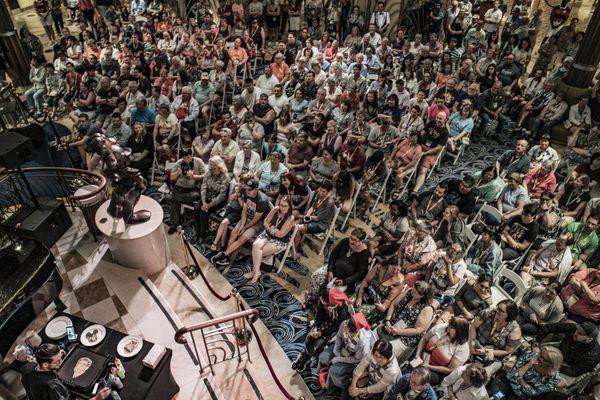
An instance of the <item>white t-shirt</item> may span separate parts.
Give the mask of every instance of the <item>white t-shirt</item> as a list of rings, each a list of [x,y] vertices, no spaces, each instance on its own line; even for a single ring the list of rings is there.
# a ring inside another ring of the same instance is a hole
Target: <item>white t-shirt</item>
[[[273,94],[269,96],[268,100],[268,104],[274,109],[276,114],[279,114],[283,106],[289,104],[289,100],[287,96],[284,94],[280,95],[282,96],[277,97]]]
[[[485,13],[484,17],[484,21],[490,20],[494,22],[494,23],[485,22],[483,29],[487,32],[497,32],[499,24],[502,19],[503,14],[500,9],[496,10],[492,8]]]
[[[255,86],[261,89],[261,93],[265,93],[270,96],[272,93],[273,87],[278,84],[279,84],[279,80],[273,75],[270,76],[272,77],[267,77],[267,76],[263,74],[256,81],[256,82]]]

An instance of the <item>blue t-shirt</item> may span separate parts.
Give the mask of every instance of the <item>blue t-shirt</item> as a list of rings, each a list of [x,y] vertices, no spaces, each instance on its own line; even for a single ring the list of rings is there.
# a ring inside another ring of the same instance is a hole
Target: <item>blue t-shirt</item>
[[[465,119],[461,119],[460,112],[455,112],[450,118],[450,136],[454,137],[458,136],[461,132],[466,131],[469,135],[473,128],[474,123],[471,117]]]

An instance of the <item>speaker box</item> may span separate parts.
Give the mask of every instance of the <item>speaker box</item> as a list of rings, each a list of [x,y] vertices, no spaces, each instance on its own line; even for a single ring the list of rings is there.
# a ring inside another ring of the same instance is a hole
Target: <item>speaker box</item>
[[[63,202],[55,199],[38,199],[40,207],[36,208],[24,206],[22,211],[15,214],[3,222],[3,226],[9,231],[13,232],[18,236],[22,238],[33,239],[38,241],[48,248],[51,248],[72,225],[71,219]]]
[[[34,150],[33,144],[30,138],[13,131],[9,131],[0,135],[0,166],[8,168],[17,168],[22,164],[31,161]]]

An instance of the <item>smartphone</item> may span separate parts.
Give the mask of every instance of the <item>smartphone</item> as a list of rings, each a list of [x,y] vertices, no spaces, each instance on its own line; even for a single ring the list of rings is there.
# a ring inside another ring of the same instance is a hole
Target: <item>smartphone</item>
[[[505,396],[503,392],[499,391],[490,399],[495,400],[500,400],[504,398]]]
[[[67,334],[67,338],[69,342],[75,342],[77,339],[77,335],[73,326],[68,326],[66,329]]]

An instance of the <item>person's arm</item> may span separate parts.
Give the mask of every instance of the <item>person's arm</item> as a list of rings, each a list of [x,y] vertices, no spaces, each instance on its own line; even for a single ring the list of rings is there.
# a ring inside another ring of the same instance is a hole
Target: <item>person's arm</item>
[[[431,323],[433,316],[433,308],[430,306],[425,306],[421,311],[413,328],[405,328],[395,329],[395,334],[401,336],[416,336],[421,334],[426,331]]]
[[[481,318],[478,315],[473,321],[470,326],[469,331],[469,335],[468,340],[470,352],[471,355],[480,355],[484,353],[483,349],[475,349],[475,343],[477,336],[477,330],[483,322]]]
[[[264,117],[261,117],[255,116],[255,120],[260,123],[264,126],[268,125],[272,122],[276,115],[274,110],[270,110]]]
[[[375,276],[379,268],[375,267],[370,269],[367,273],[367,274],[361,282],[356,298],[355,303],[355,307],[359,307],[362,303],[362,299],[364,292],[365,289],[370,283]]]
[[[593,291],[590,288],[586,282],[582,280],[580,285],[581,289],[581,293],[584,299],[589,303],[594,306],[597,306],[600,302],[600,296],[599,296]]]
[[[278,207],[276,206],[271,209],[263,221],[263,225],[264,229],[268,231],[270,226],[270,223],[273,217],[278,210]]]
[[[422,354],[425,347],[430,338],[433,336],[433,330],[430,330],[422,336],[418,344],[415,355],[415,358],[422,358]]]

